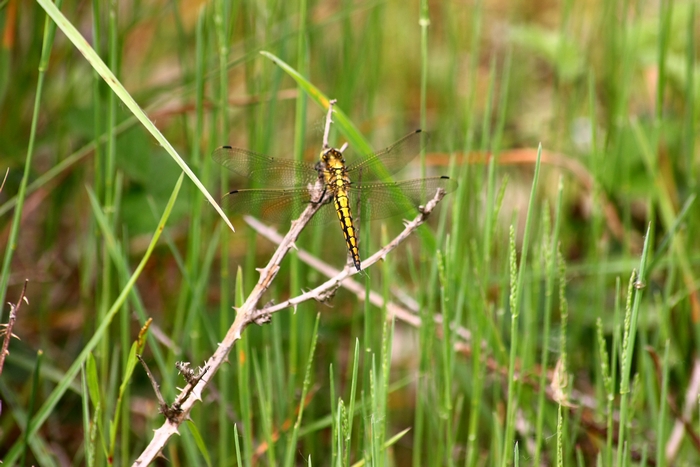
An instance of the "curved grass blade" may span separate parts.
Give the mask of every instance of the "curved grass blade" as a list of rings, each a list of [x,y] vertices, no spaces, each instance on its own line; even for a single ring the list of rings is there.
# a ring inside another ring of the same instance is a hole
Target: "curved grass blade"
[[[50,0],[36,0],[40,5],[74,45],[83,55],[94,69],[105,81],[133,114],[151,134],[181,168],[220,215],[231,230],[235,230],[227,217],[216,201],[194,173],[153,123],[91,46],[79,32]]]
[[[264,51],[259,52],[282,68],[289,76],[293,78],[302,89],[318,104],[324,109],[327,110],[329,106],[329,98],[293,68],[285,62],[270,52]],[[337,105],[334,105],[333,121],[344,136],[348,139],[349,143],[361,153],[368,154],[372,152],[372,148],[357,128],[342,111]]]

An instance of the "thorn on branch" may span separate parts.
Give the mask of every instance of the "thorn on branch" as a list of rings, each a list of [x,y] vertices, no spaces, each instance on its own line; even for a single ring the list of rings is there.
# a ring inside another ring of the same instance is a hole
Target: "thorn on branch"
[[[196,385],[201,379],[207,371],[208,367],[200,367],[195,370],[191,368],[189,362],[176,362],[176,367],[188,383],[187,391],[171,405],[167,404],[160,391],[159,386],[145,361],[140,354],[137,357],[143,366],[150,381],[157,398],[159,406],[159,412],[164,415],[166,419],[172,423],[177,424],[181,415],[183,412],[180,401],[187,399]]]
[[[331,306],[329,302],[333,299],[337,291],[341,286],[340,282],[336,282],[333,286],[326,290],[324,290],[317,294],[314,298],[317,302],[323,303],[324,305]]]
[[[207,372],[208,368],[206,365],[203,367],[199,367],[195,370],[191,368],[191,362],[176,362],[176,367],[179,373],[183,375],[188,384],[194,387],[204,375]]]
[[[197,385],[210,368],[206,365],[203,367],[198,367],[196,371],[192,369],[189,362],[176,362],[176,367],[181,375],[182,374],[188,384],[184,390],[180,394],[173,403],[164,414],[168,420],[174,423],[180,419],[180,416],[183,412],[182,405],[183,401],[186,401],[193,392]],[[201,399],[197,394],[195,398],[201,401]]]
[[[264,309],[260,309],[255,311],[252,316],[251,319],[252,322],[260,326],[271,322],[271,314]]]
[[[166,405],[160,408],[160,413],[163,414],[166,419],[171,423],[176,424],[180,416],[183,412],[179,404],[174,404],[171,406]]]

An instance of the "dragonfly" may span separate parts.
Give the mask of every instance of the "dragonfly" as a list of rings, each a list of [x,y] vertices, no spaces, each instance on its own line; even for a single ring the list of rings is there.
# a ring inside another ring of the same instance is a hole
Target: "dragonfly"
[[[386,181],[389,177],[405,167],[422,149],[421,130],[416,130],[385,149],[365,156],[350,164],[346,163],[343,153],[345,146],[340,149],[329,147],[323,149],[316,164],[296,160],[271,157],[245,149],[226,146],[216,149],[212,156],[215,161],[238,176],[263,185],[263,188],[236,189],[229,192],[222,198],[222,204],[229,212],[258,214],[264,219],[275,222],[297,217],[310,203],[322,203],[328,206],[322,206],[309,223],[316,224],[331,222],[335,217],[339,221],[351,259],[358,272],[362,269],[358,245],[358,223],[353,217],[354,212],[362,221],[386,218],[409,212],[431,199],[439,188],[447,193],[455,190],[458,183],[446,176],[437,176],[398,181]]]

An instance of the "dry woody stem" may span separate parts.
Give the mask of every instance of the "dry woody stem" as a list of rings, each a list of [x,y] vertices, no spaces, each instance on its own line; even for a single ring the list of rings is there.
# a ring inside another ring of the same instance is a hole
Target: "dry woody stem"
[[[354,268],[346,268],[337,275],[312,291],[280,304],[262,309],[257,309],[257,304],[274,279],[279,270],[281,261],[293,246],[298,236],[315,211],[322,207],[321,203],[311,203],[299,219],[293,222],[291,228],[273,255],[267,266],[260,270],[260,278],[247,300],[237,311],[236,319],[215,352],[205,365],[208,370],[195,385],[188,384],[176,399],[172,406],[178,408],[178,414],[167,419],[161,427],[157,429],[151,442],[136,461],[134,465],[148,465],[161,451],[170,437],[178,431],[178,427],[187,417],[194,404],[201,399],[204,390],[220,367],[225,361],[235,342],[240,339],[243,331],[251,323],[261,324],[269,321],[271,314],[307,300],[317,299],[320,295],[335,288],[346,278],[358,273]],[[368,266],[384,258],[387,253],[395,248],[406,239],[423,223],[445,194],[443,191],[438,191],[433,199],[429,201],[418,216],[406,225],[404,230],[386,246],[364,261],[364,265]]]

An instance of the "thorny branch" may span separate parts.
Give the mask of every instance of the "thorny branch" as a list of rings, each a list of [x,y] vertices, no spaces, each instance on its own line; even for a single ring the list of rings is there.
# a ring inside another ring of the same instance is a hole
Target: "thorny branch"
[[[336,284],[355,294],[360,301],[365,301],[366,286],[346,276],[345,271],[341,271],[327,264],[303,249],[298,249],[297,254],[302,261],[329,278],[327,282],[304,294],[288,300],[280,304],[264,308],[263,312],[274,312],[283,307],[295,306],[304,301],[304,297],[310,297],[319,301],[323,302],[325,296],[335,291],[336,287],[331,284]],[[389,317],[393,317],[418,329],[422,324],[421,318],[418,314],[417,304],[405,308],[392,301],[385,303],[381,294],[371,290],[368,297],[370,303],[378,308],[386,307]],[[278,244],[282,241],[282,235],[272,228],[250,216],[245,216],[244,220],[258,233],[272,242]],[[471,334],[469,330],[461,326],[456,326],[454,330],[463,341],[468,343],[471,339]],[[441,314],[435,313],[432,318],[437,326],[442,326],[443,320]],[[362,265],[366,265],[368,260],[364,260]],[[357,271],[350,271],[355,275]]]
[[[136,461],[134,465],[148,465],[161,451],[170,437],[178,431],[178,427],[187,417],[194,404],[202,398],[203,391],[226,359],[235,342],[241,338],[241,334],[249,324],[264,322],[270,319],[271,314],[293,304],[282,304],[261,310],[255,307],[277,274],[282,260],[292,247],[299,234],[311,217],[322,205],[321,203],[310,203],[299,219],[293,222],[291,230],[285,236],[266,267],[260,270],[260,279],[246,301],[237,311],[236,319],[213,355],[206,363],[208,370],[193,388],[189,383],[176,399],[172,406],[179,408],[179,414],[166,421],[155,433],[151,442]],[[445,194],[441,189],[415,219],[407,224],[402,233],[386,246],[363,262],[363,266],[369,266],[382,258],[410,235],[417,227],[421,225]],[[358,272],[353,268],[346,268],[342,273],[331,281],[331,286]],[[316,293],[306,299],[316,297]]]
[[[254,311],[257,304],[278,273],[281,261],[293,246],[300,233],[316,211],[321,207],[322,203],[310,203],[299,218],[293,222],[290,230],[273,255],[266,267],[259,270],[261,277],[243,305],[237,309],[237,315],[226,335],[212,356],[206,363],[208,370],[195,385],[189,384],[181,391],[172,406],[178,409],[179,414],[166,420],[162,426],[156,430],[153,439],[133,465],[146,466],[156,458],[164,447],[167,441],[173,434],[178,433],[178,427],[188,416],[195,403],[202,398],[203,391],[221,366],[226,360],[235,342],[241,338],[241,334],[248,325],[261,319],[260,315]]]
[[[177,409],[175,415],[165,420],[162,426],[155,431],[153,439],[133,464],[139,466],[147,465],[159,455],[170,437],[178,431],[178,427],[188,416],[197,401],[201,400],[204,390],[227,358],[235,342],[240,339],[243,331],[252,323],[260,324],[269,321],[271,314],[283,308],[257,310],[256,306],[277,275],[281,262],[291,248],[295,248],[294,243],[303,229],[315,213],[325,204],[320,199],[314,203],[310,203],[297,220],[293,221],[290,230],[283,239],[267,265],[259,270],[260,278],[245,302],[237,311],[236,317],[223,340],[205,366],[209,370],[197,381],[189,384],[181,390],[171,407]],[[445,194],[444,190],[438,190],[435,196],[414,220],[406,224],[404,231],[384,248],[363,262],[363,266],[369,266],[382,258],[404,240],[409,237],[418,226],[422,224]],[[354,269],[347,268],[332,283],[337,284],[345,278],[357,273]],[[334,101],[330,101],[326,125],[330,125]],[[321,194],[319,183],[314,190]],[[328,138],[324,136],[324,145]]]
[[[310,300],[318,300],[323,301],[322,298],[330,292],[336,289],[347,278],[358,273],[356,269],[346,267],[322,284],[310,291],[276,305],[269,306],[255,312],[261,315],[268,315],[287,308],[296,306],[300,303]],[[388,253],[394,249],[411,235],[413,231],[423,224],[429,215],[446,194],[443,190],[438,190],[434,198],[429,201],[414,220],[406,223],[403,231],[388,244],[371,256],[363,260],[363,270],[376,262],[384,259]],[[252,222],[252,218],[246,215],[246,220],[250,225]]]

